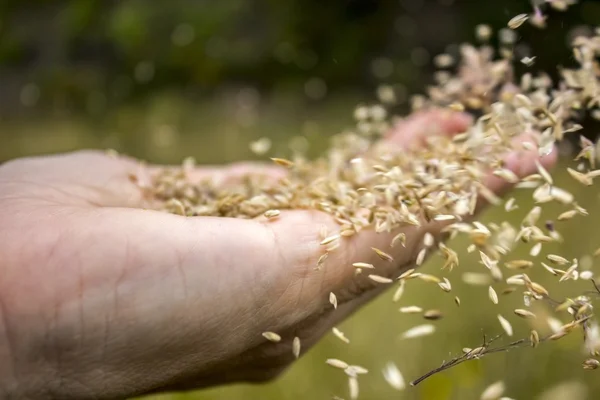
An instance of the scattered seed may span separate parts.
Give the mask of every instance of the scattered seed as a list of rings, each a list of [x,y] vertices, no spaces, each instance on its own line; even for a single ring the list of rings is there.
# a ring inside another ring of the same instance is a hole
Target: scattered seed
[[[501,397],[505,390],[505,385],[503,381],[498,381],[488,386],[483,392],[479,400],[497,400]]]
[[[327,359],[325,363],[335,368],[341,369],[344,370],[349,366],[347,363],[338,359]]]
[[[393,262],[393,257],[387,253],[381,250],[374,247],[372,247],[372,249],[382,260],[390,262]]]
[[[502,315],[498,314],[498,319],[503,329],[506,333],[509,336],[513,336],[513,330],[512,326],[509,321],[505,319]]]
[[[273,332],[263,332],[262,335],[263,337],[272,342],[276,343],[281,341],[281,336]]]
[[[435,326],[430,324],[424,324],[422,325],[416,326],[404,332],[401,336],[402,339],[408,339],[421,337],[433,334],[435,331]]]
[[[337,328],[333,326],[332,330],[333,334],[342,341],[348,344],[350,343],[350,341],[344,334],[344,333]]]
[[[408,306],[404,307],[401,307],[399,310],[401,313],[410,314],[420,313],[424,311],[423,310],[421,307],[415,306]]]
[[[301,343],[299,337],[294,337],[292,345],[292,351],[295,358],[298,359],[300,355],[301,349]]]
[[[334,309],[337,309],[338,303],[336,295],[332,292],[330,292],[329,297],[329,303],[333,305]]]
[[[508,23],[508,27],[511,29],[516,29],[518,28],[526,22],[529,18],[528,14],[519,14],[511,19]]]
[[[406,388],[406,384],[403,376],[396,365],[392,362],[388,362],[383,370],[383,374],[384,378],[389,385],[394,389],[400,391],[404,390]]]
[[[424,312],[423,317],[428,320],[438,320],[443,318],[443,314],[442,313],[440,310],[432,309],[433,310],[428,310]]]
[[[488,294],[489,298],[494,304],[498,304],[499,301],[498,296],[496,292],[492,286],[489,286],[488,290]]]
[[[514,312],[517,315],[523,318],[535,318],[536,316],[535,314],[527,310],[521,309],[515,309]]]
[[[373,274],[367,275],[369,276],[367,277],[375,282],[385,284],[394,282],[393,281],[393,280],[389,278]]]

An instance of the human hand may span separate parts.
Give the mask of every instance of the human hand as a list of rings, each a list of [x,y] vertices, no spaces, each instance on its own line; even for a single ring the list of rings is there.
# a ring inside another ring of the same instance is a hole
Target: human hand
[[[0,167],[0,386],[0,394],[22,398],[118,398],[159,391],[197,388],[237,381],[262,381],[273,378],[294,360],[291,348],[294,336],[301,338],[302,353],[339,322],[387,288],[355,274],[351,264],[359,261],[373,264],[378,275],[392,277],[413,266],[425,232],[439,236],[440,226],[431,223],[405,229],[407,246],[389,250],[395,261],[386,263],[374,254],[371,247],[387,249],[393,235],[364,231],[342,242],[339,250],[331,254],[320,272],[314,268],[322,252],[318,232],[324,224],[332,233],[338,226],[329,215],[315,211],[285,211],[274,221],[202,217],[185,217],[143,209],[143,193],[127,176],[133,171],[144,180],[152,170],[126,158],[112,158],[99,152],[80,152],[72,154],[15,160]],[[420,142],[434,123],[442,135],[464,131],[469,120],[435,111],[414,116],[401,123],[387,140],[405,148]],[[240,164],[224,168],[200,168],[192,173],[197,178],[209,176],[224,181],[237,179],[248,172],[282,176],[282,170],[250,164]],[[535,151],[508,159],[508,167],[522,177],[535,171]],[[503,180],[490,176],[485,185],[498,194],[510,188]],[[279,344],[266,341],[260,334],[266,331],[278,332],[283,338]],[[338,307],[335,311],[328,299],[330,291],[337,295]],[[555,162],[554,153],[541,160],[547,167]]]

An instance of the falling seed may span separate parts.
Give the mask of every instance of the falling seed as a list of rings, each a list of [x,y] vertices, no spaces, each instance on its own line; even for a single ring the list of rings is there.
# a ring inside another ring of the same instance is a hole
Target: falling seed
[[[366,269],[372,269],[376,268],[372,265],[374,264],[365,263],[361,262],[356,262],[358,263],[353,263],[352,265],[357,268]]]
[[[558,255],[552,254],[548,254],[547,257],[548,260],[556,264],[561,265],[566,265],[570,262],[566,259]]]
[[[536,243],[531,249],[529,254],[533,257],[537,257],[540,253],[542,249],[542,243],[540,242],[538,243]]]
[[[428,320],[438,320],[443,318],[443,315],[441,311],[436,309],[431,309],[433,310],[428,310],[424,312],[423,317]]]
[[[394,293],[393,298],[393,302],[398,302],[402,296],[404,292],[405,285],[405,281],[403,280],[401,280],[399,285],[395,292]]]
[[[509,336],[513,336],[513,330],[512,326],[509,321],[502,316],[503,315],[498,314],[498,319],[503,329],[506,333]]]
[[[351,400],[355,400],[358,399],[359,393],[359,385],[358,381],[356,377],[349,377],[348,383],[349,385],[349,395]]]
[[[424,234],[423,240],[424,246],[429,247],[433,246],[435,240],[432,234],[428,232]]]
[[[421,313],[423,310],[421,307],[415,306],[407,306],[406,307],[402,307],[398,310],[402,313],[409,314]]]
[[[415,261],[415,265],[420,266],[421,266],[424,261],[427,254],[427,250],[428,249],[424,248],[420,250]]]
[[[535,160],[535,164],[539,173],[546,182],[551,185],[553,184],[553,180],[551,176],[548,171],[544,168],[538,160]]]
[[[456,305],[460,307],[461,303],[460,298],[457,296],[455,296],[454,301]]]
[[[291,161],[286,159],[280,158],[271,158],[272,161],[279,165],[285,167],[289,167],[287,168],[294,166],[294,163]]]
[[[505,211],[509,212],[517,209],[519,207],[514,203],[516,202],[515,198],[509,198],[505,204]]]
[[[263,137],[255,141],[250,143],[250,149],[254,154],[259,155],[263,155],[269,151],[271,147],[271,140]]]
[[[589,175],[581,173],[577,171],[570,168],[567,168],[568,173],[572,176],[571,177],[578,181],[580,183],[586,186],[590,186],[593,185],[593,181],[590,177]]]
[[[402,339],[409,339],[421,337],[433,334],[435,331],[435,326],[430,324],[424,324],[422,325],[416,326],[404,332],[401,336]]]
[[[503,381],[498,381],[488,386],[483,392],[479,400],[498,400],[503,394],[505,390],[505,385]]]
[[[489,286],[488,290],[488,294],[489,298],[494,304],[498,304],[499,301],[498,296],[496,292],[492,286]]]
[[[565,330],[561,330],[553,334],[548,337],[549,340],[558,340],[562,338],[568,334],[569,332]]]
[[[384,378],[389,385],[394,389],[400,391],[405,390],[406,386],[405,380],[403,376],[396,365],[392,362],[388,362],[383,370],[383,374]]]
[[[529,67],[533,66],[535,62],[536,58],[535,56],[531,57],[526,57],[528,56],[524,57],[519,61],[523,64]]]
[[[577,211],[575,210],[570,210],[560,214],[557,219],[560,221],[563,221],[571,219],[577,215]]]
[[[329,297],[329,303],[333,305],[334,309],[337,309],[338,303],[336,295],[332,292],[330,292]]]
[[[531,346],[535,348],[539,344],[540,340],[538,332],[536,330],[532,330],[529,337],[531,344]]]
[[[299,337],[294,337],[292,345],[292,351],[295,358],[298,359],[300,355],[301,349],[301,343]]]
[[[588,359],[584,361],[583,365],[583,369],[586,370],[592,370],[596,369],[600,366],[600,362],[598,360],[594,359]]]
[[[325,363],[333,367],[344,370],[349,366],[347,363],[341,360],[337,359],[327,359]]]
[[[272,342],[276,343],[281,341],[281,336],[273,332],[263,332],[262,335],[263,337]]]
[[[523,318],[535,318],[536,316],[535,314],[527,310],[521,309],[515,309],[514,312],[517,315]]]
[[[393,280],[389,278],[373,274],[367,275],[369,276],[367,277],[375,282],[385,284],[394,282],[393,281]]]
[[[447,278],[443,278],[443,281],[438,283],[438,286],[445,292],[450,292],[452,289],[451,283]]]
[[[400,243],[404,248],[406,244],[406,234],[402,232],[400,233],[399,233],[395,236],[394,237],[391,242],[391,247],[395,247],[397,243]]]
[[[333,326],[332,330],[333,334],[339,339],[344,342],[348,344],[350,343],[350,340],[346,337],[344,333],[337,328]]]
[[[371,248],[382,260],[390,262],[393,262],[393,257],[387,253],[377,248],[373,247],[371,247]]]
[[[518,28],[526,22],[529,18],[528,14],[519,14],[511,19],[507,24],[510,29],[516,29]]]
[[[505,267],[509,269],[516,270],[527,269],[532,267],[533,266],[533,262],[529,260],[512,260],[505,263]]]

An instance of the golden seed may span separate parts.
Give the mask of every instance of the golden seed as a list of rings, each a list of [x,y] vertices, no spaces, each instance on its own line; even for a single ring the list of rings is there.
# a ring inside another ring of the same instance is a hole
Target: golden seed
[[[527,310],[521,309],[515,309],[514,312],[517,315],[524,318],[534,318],[536,317],[535,314]]]
[[[292,351],[295,358],[298,359],[300,355],[301,349],[301,343],[299,337],[294,337],[292,345]]]
[[[377,248],[373,247],[371,247],[371,248],[382,260],[390,262],[393,262],[393,257],[387,253]]]
[[[375,282],[385,284],[394,282],[393,281],[393,280],[389,278],[373,274],[367,275],[369,276],[367,277]]]
[[[440,310],[433,309],[431,310],[427,310],[423,315],[424,318],[428,320],[438,320],[444,317]]]
[[[294,166],[294,163],[291,161],[286,159],[280,158],[271,158],[272,161],[279,165],[285,167],[289,167],[287,168]]]

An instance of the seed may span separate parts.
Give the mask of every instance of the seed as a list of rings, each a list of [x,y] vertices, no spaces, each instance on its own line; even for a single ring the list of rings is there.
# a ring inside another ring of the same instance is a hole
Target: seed
[[[517,315],[524,318],[534,318],[536,317],[535,314],[527,310],[521,309],[515,309],[514,312]]]
[[[524,57],[519,61],[523,64],[529,67],[532,66],[535,62],[536,57],[526,57],[528,56]]]
[[[443,281],[438,283],[438,286],[445,292],[449,292],[453,289],[452,288],[450,281],[446,278],[442,278],[444,279]]]
[[[503,329],[506,333],[509,336],[513,336],[513,330],[512,326],[509,321],[505,319],[502,315],[498,314],[498,319]]]
[[[404,332],[401,336],[402,339],[408,339],[421,337],[429,335],[435,333],[435,326],[430,324],[424,324],[422,325],[416,326]]]
[[[398,302],[402,296],[404,292],[405,282],[404,280],[401,280],[399,285],[395,292],[394,293],[393,298],[393,302]]]
[[[424,318],[428,320],[438,320],[444,317],[440,310],[433,309],[431,310],[427,310],[423,315]]]
[[[539,161],[535,160],[535,164],[539,173],[546,182],[551,185],[553,184],[553,180],[551,176],[547,170],[541,165]]]
[[[510,183],[516,183],[520,180],[518,176],[513,172],[507,169],[498,169],[493,172],[494,175],[499,177]]]
[[[406,234],[402,232],[394,236],[394,237],[391,242],[391,247],[395,247],[399,242],[404,248],[406,244]]]
[[[492,286],[489,286],[488,290],[488,294],[489,298],[494,304],[498,304],[499,301],[498,296],[496,292]]]
[[[548,292],[543,286],[535,282],[531,282],[530,287],[530,289],[539,295],[543,295],[548,296],[549,293]]]
[[[570,168],[567,168],[568,173],[576,180],[586,186],[590,186],[593,185],[593,180],[586,174],[584,174]]]
[[[287,168],[294,166],[294,163],[291,161],[286,159],[280,158],[271,158],[272,161],[279,165],[285,167],[289,167]]]
[[[385,284],[394,282],[393,281],[393,280],[389,278],[373,274],[367,275],[369,276],[367,277],[375,282]]]
[[[531,346],[535,348],[539,344],[540,340],[538,332],[536,330],[532,330],[529,337],[531,344]]]
[[[334,309],[337,309],[338,303],[336,295],[332,292],[330,292],[329,297],[329,303],[333,305]]]
[[[538,243],[536,243],[531,249],[529,254],[533,257],[537,257],[540,253],[542,249],[542,243],[540,242]]]
[[[371,247],[371,248],[382,260],[386,261],[391,262],[394,260],[392,256],[381,250],[374,247]]]
[[[528,14],[519,14],[511,19],[508,23],[508,27],[511,29],[516,29],[520,27],[523,23],[527,21],[529,17]]]
[[[350,341],[344,334],[344,333],[337,328],[333,326],[332,330],[333,334],[342,341],[348,344],[350,343]]]
[[[292,345],[292,350],[293,354],[297,360],[299,358],[301,350],[301,343],[299,337],[294,337]]]
[[[525,269],[530,268],[533,266],[533,262],[528,260],[513,260],[505,263],[506,268],[515,270],[520,269]]]
[[[509,212],[514,210],[518,208],[518,206],[514,203],[516,202],[515,198],[509,198],[505,204],[505,211]]]
[[[348,380],[349,386],[349,395],[351,400],[355,400],[358,399],[359,393],[359,386],[358,381],[356,377],[349,377],[349,382]]]
[[[329,255],[329,253],[325,253],[321,255],[317,261],[317,269],[320,269],[324,264]]]
[[[505,390],[505,385],[503,381],[498,381],[488,386],[483,392],[479,400],[497,400],[501,397]]]
[[[347,363],[338,359],[327,359],[326,362],[326,364],[330,365],[330,366],[344,370],[349,366]]]
[[[263,332],[262,335],[263,337],[272,342],[276,343],[281,341],[281,336],[273,332]]]
[[[589,359],[585,360],[583,364],[583,369],[586,370],[592,370],[596,369],[600,366],[600,362],[598,360],[589,358],[591,359]]]
[[[561,265],[565,265],[569,263],[569,261],[563,257],[553,254],[548,254],[547,257],[548,260],[554,263]]]
[[[575,210],[570,210],[560,214],[557,219],[560,221],[563,221],[568,220],[572,218],[577,215],[577,211]]]
[[[356,262],[358,263],[353,263],[352,265],[357,268],[366,269],[372,269],[376,268],[372,265],[374,264],[365,263],[361,262]]]
[[[396,390],[401,391],[406,388],[406,384],[403,376],[396,365],[392,362],[388,362],[383,370],[383,374],[384,378],[389,385]]]
[[[418,276],[418,279],[430,283],[434,283],[438,284],[441,283],[441,280],[437,277],[433,275],[420,273]]]
[[[335,234],[328,237],[327,237],[320,242],[321,243],[319,244],[324,246],[329,244],[340,239],[340,235],[339,234]]]
[[[415,269],[412,268],[407,270],[398,277],[399,280],[406,279],[411,275],[412,275],[415,270]]]
[[[558,340],[567,335],[570,332],[563,330],[561,330],[557,332],[548,337],[549,340]]]
[[[455,296],[454,300],[456,305],[460,307],[461,303],[460,298],[457,296]]]
[[[415,265],[419,266],[422,265],[427,254],[427,250],[428,249],[424,248],[420,250],[415,261]]]
[[[408,306],[404,307],[402,307],[398,310],[402,313],[411,314],[417,313],[420,313],[424,310],[420,307],[416,306]]]

